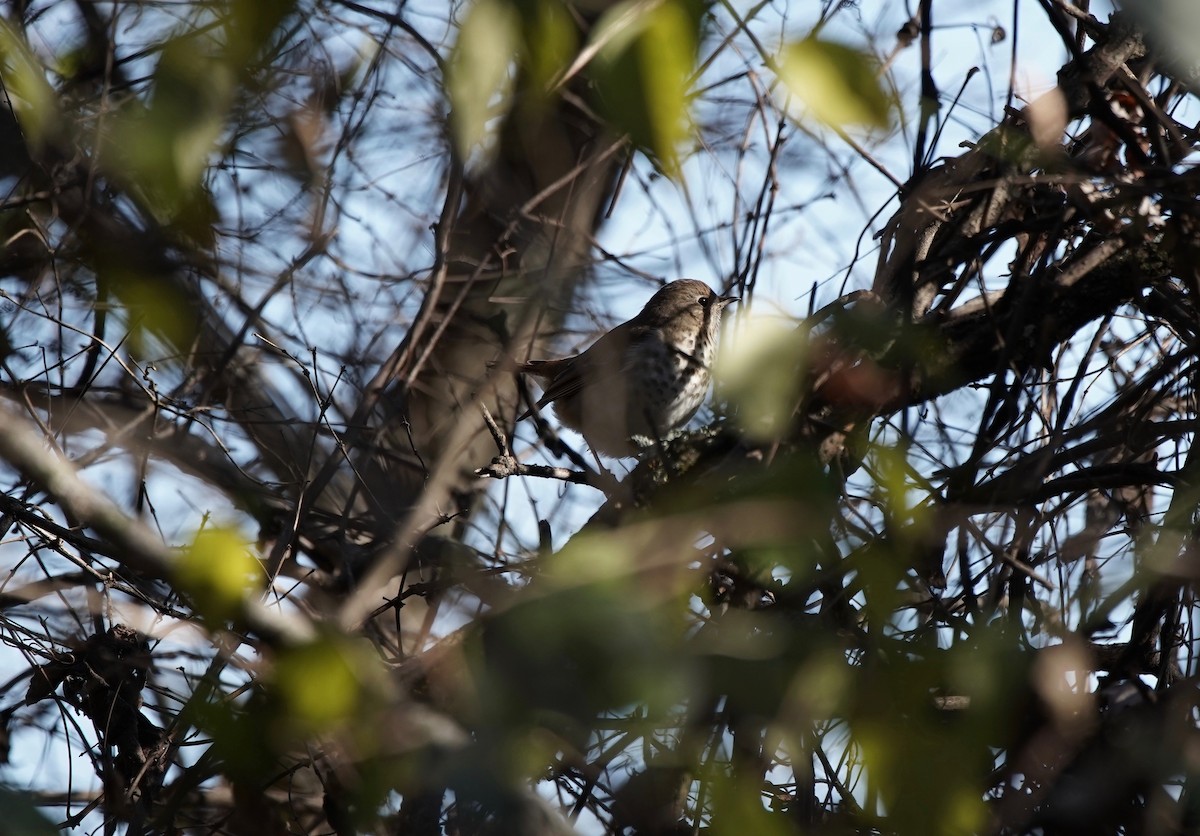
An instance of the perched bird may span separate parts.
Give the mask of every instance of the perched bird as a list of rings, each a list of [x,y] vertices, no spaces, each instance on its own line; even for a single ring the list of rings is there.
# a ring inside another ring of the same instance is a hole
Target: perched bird
[[[519,365],[517,370],[546,380],[544,392],[536,404],[537,409],[552,403],[562,424],[580,432],[595,451],[617,457],[634,455],[638,449],[662,440],[693,417],[707,393],[723,309],[738,297],[719,295],[702,281],[681,278],[660,288],[635,317],[613,328],[581,354],[563,359],[530,361]]]

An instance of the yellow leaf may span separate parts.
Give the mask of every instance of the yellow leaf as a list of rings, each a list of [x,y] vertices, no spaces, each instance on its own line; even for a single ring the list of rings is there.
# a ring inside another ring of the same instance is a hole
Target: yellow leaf
[[[875,65],[865,54],[846,46],[810,37],[790,44],[784,48],[780,69],[782,79],[818,120],[837,128],[854,125],[884,128],[889,124],[890,100],[879,83]]]
[[[181,590],[191,597],[198,611],[207,618],[222,621],[233,616],[247,596],[257,591],[262,586],[263,574],[260,564],[249,552],[244,541],[232,528],[212,527],[199,531],[192,545],[183,551],[176,569],[176,580]]]
[[[268,686],[266,703],[272,733],[281,744],[299,737],[338,731],[347,732],[362,752],[370,751],[380,743],[379,712],[397,699],[391,678],[371,644],[367,641],[331,631],[323,633],[313,640],[279,649],[272,666],[264,679]]]
[[[354,667],[363,659],[352,659],[346,648],[330,636],[281,652],[273,671],[273,684],[284,711],[286,721],[294,727],[307,732],[325,730],[353,715],[359,706],[362,698],[362,687]]]

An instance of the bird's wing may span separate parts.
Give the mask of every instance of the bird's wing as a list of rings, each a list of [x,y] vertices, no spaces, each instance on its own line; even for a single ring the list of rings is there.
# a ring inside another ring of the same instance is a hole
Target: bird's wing
[[[563,366],[559,372],[546,383],[542,394],[536,403],[536,408],[542,408],[558,398],[567,396],[580,390],[585,376],[579,369],[579,364],[568,363]],[[526,419],[533,413],[535,407],[531,407],[523,412],[516,420],[520,421]],[[538,372],[527,369],[523,369],[528,373],[536,373]]]
[[[550,380],[537,404],[540,407],[561,398],[568,397],[582,390],[586,383],[601,381],[614,376],[624,374],[629,368],[630,347],[641,338],[640,332],[627,328],[626,323],[605,334],[572,362],[564,364],[561,370]]]
[[[586,364],[578,361],[574,363],[565,365],[560,372],[548,381],[542,394],[537,403],[539,407],[543,406],[559,398],[568,396],[581,390],[586,376],[582,370]]]

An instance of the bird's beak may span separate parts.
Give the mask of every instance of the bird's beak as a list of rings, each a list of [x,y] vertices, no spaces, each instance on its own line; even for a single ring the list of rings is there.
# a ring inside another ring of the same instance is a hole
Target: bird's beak
[[[740,301],[740,297],[736,296],[723,296],[718,298],[721,307],[725,307],[729,304]]]

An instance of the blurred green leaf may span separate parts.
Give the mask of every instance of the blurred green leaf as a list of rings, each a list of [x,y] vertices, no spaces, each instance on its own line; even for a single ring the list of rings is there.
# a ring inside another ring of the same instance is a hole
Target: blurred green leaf
[[[218,622],[232,617],[247,596],[256,593],[262,586],[264,579],[262,568],[256,559],[250,554],[244,541],[232,528],[210,527],[199,532],[191,546],[182,552],[176,570],[176,580],[180,588],[189,595],[202,615]]]
[[[854,125],[884,128],[889,124],[891,101],[878,81],[876,65],[867,55],[844,45],[809,37],[786,46],[781,57],[781,78],[819,121],[838,128]]]
[[[712,785],[714,813],[711,831],[712,836],[742,836],[749,833],[758,836],[783,836],[797,832],[788,815],[775,810],[768,810],[764,807],[762,792],[764,782],[751,780],[747,777],[723,777],[715,778]]]
[[[279,762],[276,742],[272,738],[265,704],[261,694],[252,692],[249,699],[238,700],[210,685],[199,687],[180,716],[209,735],[212,741],[213,753],[219,757],[227,774],[242,780],[260,780],[262,775],[269,774],[277,769]]]
[[[679,166],[678,147],[687,136],[688,84],[695,65],[699,42],[703,5],[692,0],[665,0],[655,3],[642,0],[630,0],[615,6],[604,14],[594,29],[592,43],[602,45],[591,66],[601,108],[617,129],[627,132],[635,144],[652,155],[668,175],[675,176]]]
[[[235,0],[229,4],[225,24],[215,36],[187,30],[163,43],[148,100],[130,98],[108,118],[102,158],[109,173],[134,186],[162,223],[172,225],[204,245],[211,241],[217,213],[204,186],[204,176],[219,146],[229,113],[237,96],[239,85],[249,82],[256,69],[254,65],[263,46],[294,6],[293,0]]]
[[[150,139],[162,142],[170,156],[168,171],[173,174],[180,189],[189,191],[197,187],[222,130],[225,115],[233,100],[236,81],[236,67],[198,47],[194,38],[171,41],[164,50],[155,75],[155,82],[145,126],[150,132]]]
[[[986,822],[987,810],[979,788],[986,785],[994,763],[991,748],[1010,744],[1011,724],[1034,716],[1033,708],[1021,694],[1029,692],[1029,653],[1015,650],[999,628],[985,627],[948,650],[929,648],[924,656],[915,653],[911,642],[887,643],[880,655],[856,671],[857,697],[850,716],[853,735],[886,815],[890,832],[952,834],[977,832]],[[963,702],[959,708],[938,707],[940,698],[952,697]]]
[[[146,339],[148,333],[157,335],[175,349],[186,349],[195,336],[197,325],[196,317],[179,288],[161,279],[117,267],[111,268],[107,264],[117,262],[111,253],[103,261],[104,278],[127,311],[130,329],[130,351],[136,356],[145,356],[148,350]]]
[[[236,88],[236,69],[197,39],[184,36],[166,43],[154,76],[153,91],[147,104],[133,98],[111,116],[103,155],[108,171],[136,188],[162,224],[170,224],[201,242],[210,241],[216,212],[203,185],[203,177],[218,145]]]
[[[566,741],[571,748],[586,749],[588,732],[600,714],[637,703],[647,703],[652,713],[676,704],[686,696],[694,663],[681,647],[686,632],[680,604],[686,594],[680,582],[685,561],[670,552],[689,552],[688,544],[650,540],[651,525],[606,535],[580,538],[547,562],[546,569],[516,604],[488,620],[474,657],[480,705],[490,727],[505,730],[505,761],[513,766],[538,764],[540,751],[548,748],[542,729]]]
[[[736,408],[736,420],[749,437],[757,439],[772,439],[785,432],[797,407],[803,383],[804,356],[808,343],[807,331],[779,318],[758,316],[736,328],[737,339],[724,342],[714,371],[721,391]]]
[[[683,629],[673,608],[647,606],[634,583],[620,584],[594,584],[526,601],[501,614],[488,624],[484,636],[485,684],[489,710],[499,710],[518,721],[518,728],[541,723],[570,738],[575,728],[586,728],[598,713],[639,701],[668,705],[681,695],[679,643]]]
[[[577,48],[577,30],[570,13],[561,0],[514,0],[521,17],[521,23],[524,63],[530,76],[526,88],[531,95],[544,91],[554,78],[568,66]]]
[[[279,651],[269,678],[272,699],[279,712],[277,719],[284,731],[303,735],[326,732],[359,720],[370,722],[370,712],[365,711],[373,697],[386,691],[386,675],[376,654],[365,640],[330,634],[306,643]],[[350,730],[368,738],[374,735],[374,730],[369,726]]]
[[[910,540],[919,535],[927,523],[928,512],[924,505],[918,505],[917,500],[924,495],[914,483],[908,459],[908,446],[902,442],[892,446],[879,444],[871,446],[869,457],[878,477],[879,499],[887,515],[890,533],[894,536]]]
[[[200,689],[186,708],[187,717],[212,736],[214,753],[220,757],[227,772],[256,784],[295,754],[296,747],[317,736],[337,741],[357,758],[356,784],[342,800],[360,811],[372,808],[394,782],[393,770],[400,767],[382,756],[381,716],[395,700],[394,686],[373,648],[365,639],[343,635],[330,630],[300,644],[278,648],[262,667],[257,687],[237,698],[212,687]]]
[[[295,6],[295,0],[233,0],[229,8],[230,13],[226,28],[226,51],[229,62],[240,67],[255,60],[263,45]]]
[[[508,0],[477,0],[466,13],[446,71],[446,87],[452,110],[451,126],[460,157],[465,158],[486,139],[488,121],[508,108],[511,98],[511,66],[518,53],[520,32],[518,15]]]
[[[46,79],[45,68],[21,35],[4,22],[0,20],[0,66],[4,81],[4,89],[27,137],[35,145],[45,141],[61,122],[57,95]]]
[[[0,831],[11,834],[19,834],[23,836],[52,836],[62,831],[43,816],[30,797],[23,793],[5,788],[0,788],[0,823]]]
[[[844,656],[833,637],[821,635],[825,645],[817,648],[796,671],[789,694],[786,718],[793,721],[795,732],[802,732],[810,723],[826,721],[837,713],[847,702],[846,696],[853,683],[853,678]]]

